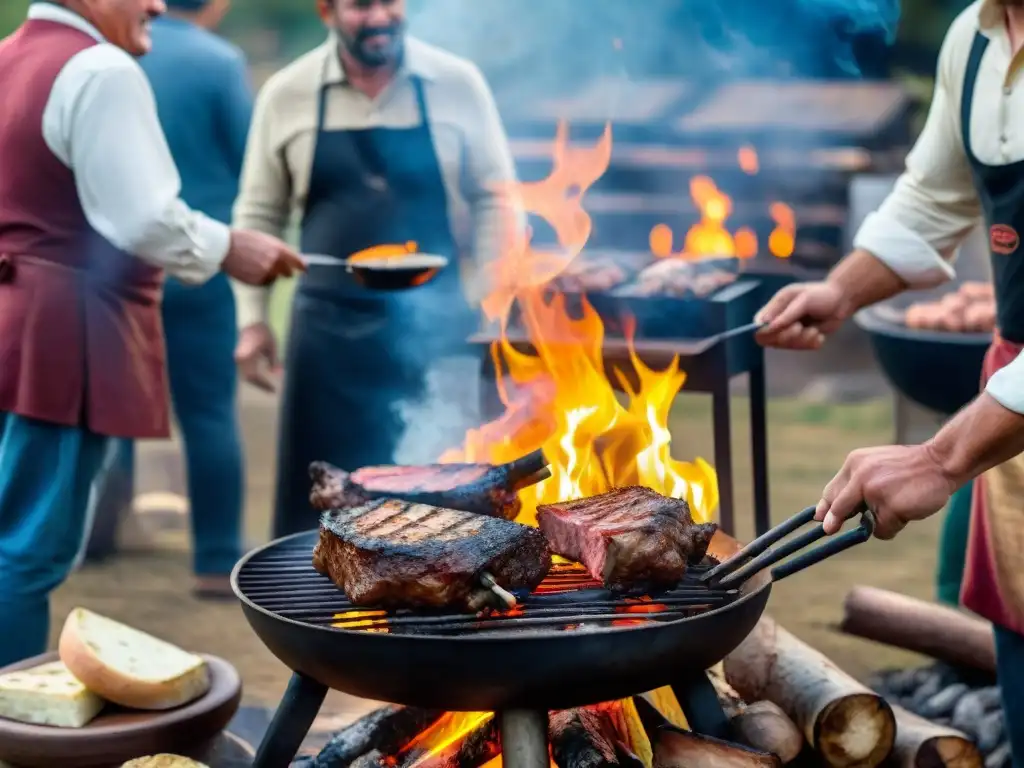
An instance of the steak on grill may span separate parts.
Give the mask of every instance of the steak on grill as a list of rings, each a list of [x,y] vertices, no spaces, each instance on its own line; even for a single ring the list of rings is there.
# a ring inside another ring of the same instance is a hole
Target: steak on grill
[[[374,499],[391,498],[512,520],[518,515],[521,505],[517,497],[517,491],[541,480],[549,474],[542,452],[538,451],[506,464],[500,465],[455,463],[414,466],[377,466],[361,468],[350,473],[323,462],[315,462],[309,467],[313,485],[310,500],[315,509],[322,511],[360,506]]]
[[[327,512],[321,518],[319,541],[313,551],[313,566],[340,587],[355,606],[461,608],[477,611],[488,604],[500,606],[492,592],[481,586],[480,575],[487,571],[504,590],[531,590],[543,580],[551,566],[551,554],[543,534],[537,529],[491,517],[391,499],[375,500],[363,506]]]
[[[539,506],[537,516],[539,527],[546,537],[553,552],[583,564],[594,578],[601,580],[608,588],[620,590],[645,587],[670,587],[682,579],[689,564],[697,564],[705,557],[711,540],[717,528],[717,524],[695,524],[686,501],[666,497],[643,487],[627,487],[585,499]]]

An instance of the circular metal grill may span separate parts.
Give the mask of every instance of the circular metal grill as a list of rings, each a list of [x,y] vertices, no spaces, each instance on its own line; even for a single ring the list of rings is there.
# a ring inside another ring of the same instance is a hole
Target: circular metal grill
[[[711,588],[699,581],[708,565],[691,568],[683,582],[673,589],[659,593],[639,595],[619,595],[606,590],[577,563],[557,562],[540,586],[528,595],[516,594],[520,603],[515,609],[478,614],[420,610],[386,610],[354,606],[330,579],[312,568],[312,552],[317,536],[316,532],[279,541],[250,555],[238,568],[236,582],[240,593],[257,607],[285,619],[321,628],[390,634],[448,636],[496,632],[563,631],[585,631],[599,628],[640,626],[686,618],[728,604],[739,596],[739,589]]]

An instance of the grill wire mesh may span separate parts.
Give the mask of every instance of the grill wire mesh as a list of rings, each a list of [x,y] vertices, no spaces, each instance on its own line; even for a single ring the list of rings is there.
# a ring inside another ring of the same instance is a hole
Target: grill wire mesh
[[[712,589],[698,581],[708,566],[691,567],[684,581],[671,590],[645,595],[617,595],[605,589],[577,563],[556,563],[540,586],[529,595],[516,595],[521,603],[515,609],[477,614],[421,610],[385,610],[353,606],[332,581],[312,568],[312,552],[317,534],[281,541],[254,555],[239,569],[237,580],[239,591],[257,606],[281,617],[309,625],[353,631],[443,636],[525,631],[584,631],[598,628],[639,626],[682,619],[729,603],[738,596],[738,590]]]

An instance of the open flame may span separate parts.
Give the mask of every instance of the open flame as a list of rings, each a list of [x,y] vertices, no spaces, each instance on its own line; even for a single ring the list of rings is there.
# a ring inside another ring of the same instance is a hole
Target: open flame
[[[499,384],[499,395],[507,410],[498,420],[468,433],[462,448],[445,452],[440,460],[504,463],[541,447],[553,470],[550,478],[519,493],[523,506],[519,521],[535,525],[537,505],[586,497],[627,485],[639,485],[689,501],[695,520],[709,521],[718,501],[716,475],[706,460],[680,461],[670,457],[669,409],[686,378],[675,359],[665,370],[655,371],[641,362],[629,338],[632,377],[608,367],[603,356],[604,326],[598,314],[584,301],[580,317],[570,315],[563,295],[552,293],[548,284],[583,250],[591,230],[591,219],[582,205],[586,190],[604,174],[610,162],[612,141],[610,124],[594,147],[570,147],[567,124],[560,122],[553,147],[553,171],[540,182],[514,184],[505,189],[526,211],[546,218],[558,237],[559,249],[533,248],[531,232],[517,233],[494,266],[494,290],[482,306],[490,318],[499,322],[501,334],[491,351],[497,371],[504,371],[515,385],[512,393]],[[512,305],[516,303],[526,337],[513,341],[508,330]],[[620,400],[609,379],[609,373],[626,394],[626,403]]]

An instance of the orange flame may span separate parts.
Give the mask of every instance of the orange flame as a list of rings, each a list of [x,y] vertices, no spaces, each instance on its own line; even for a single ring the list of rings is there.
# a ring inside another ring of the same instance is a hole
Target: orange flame
[[[669,496],[688,499],[695,519],[709,521],[718,501],[716,475],[706,460],[680,461],[670,457],[669,409],[686,378],[675,359],[664,371],[654,371],[640,360],[629,338],[632,380],[616,369],[611,373],[627,396],[627,404],[618,401],[603,354],[604,326],[598,314],[585,302],[580,318],[569,315],[563,295],[546,296],[547,284],[583,249],[591,230],[591,220],[582,204],[584,192],[603,175],[611,160],[611,126],[592,148],[568,147],[566,123],[560,123],[553,148],[554,167],[549,177],[539,182],[510,185],[505,191],[515,197],[526,210],[551,222],[561,248],[556,251],[534,249],[529,232],[514,238],[495,266],[495,290],[484,303],[484,311],[501,322],[501,337],[491,348],[496,370],[506,372],[514,384],[514,394],[499,385],[499,395],[507,411],[498,420],[468,433],[462,448],[447,452],[440,460],[504,463],[541,447],[551,466],[552,477],[519,493],[524,508],[518,520],[535,525],[537,505],[586,497],[627,485],[643,485]],[[515,301],[518,305],[528,350],[509,339],[509,311]]]
[[[422,752],[408,768],[414,768],[427,762],[433,757],[443,753],[451,747],[459,745],[464,739],[487,723],[494,717],[494,713],[484,712],[450,712],[443,715],[437,722],[418,734],[400,750],[400,754],[408,754],[414,752]]]
[[[759,171],[759,159],[755,149],[750,146],[742,146],[738,152],[738,162],[741,169],[746,173],[750,175],[756,175]]]
[[[776,226],[769,236],[769,251],[778,258],[788,258],[793,254],[795,243],[795,235],[796,231],[795,216],[793,209],[782,203],[777,202],[770,205],[769,213]]]

